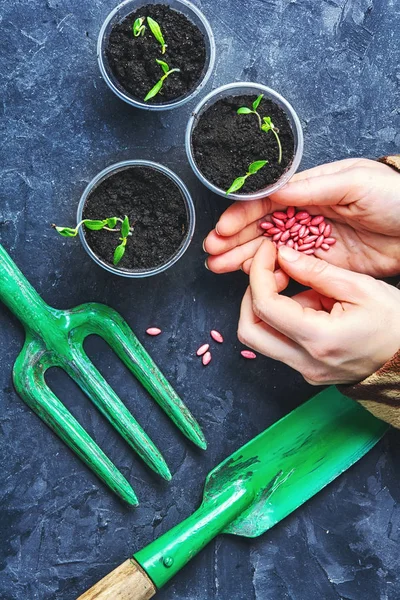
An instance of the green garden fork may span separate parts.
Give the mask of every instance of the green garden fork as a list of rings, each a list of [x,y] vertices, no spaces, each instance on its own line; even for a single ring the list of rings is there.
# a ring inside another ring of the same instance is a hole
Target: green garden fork
[[[149,466],[166,480],[171,479],[171,474],[165,461],[157,448],[89,359],[83,348],[83,342],[88,335],[96,334],[103,338],[176,425],[189,439],[202,449],[206,448],[205,438],[197,422],[120,315],[110,307],[96,303],[89,303],[67,310],[54,309],[45,303],[29,283],[0,244],[0,298],[24,325],[26,336],[24,346],[14,365],[13,374],[14,385],[19,395],[30,407],[113,491],[130,505],[136,506],[138,501],[132,487],[109,459],[47,385],[45,378],[46,370],[52,367],[60,367],[72,378],[126,441]]]

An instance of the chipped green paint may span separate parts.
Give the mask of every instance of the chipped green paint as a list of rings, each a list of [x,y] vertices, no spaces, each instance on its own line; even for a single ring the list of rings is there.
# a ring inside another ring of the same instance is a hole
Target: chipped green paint
[[[202,505],[193,515],[134,555],[137,561],[159,589],[210,541],[220,532],[251,537],[259,536],[285,517],[314,495],[353,464],[375,445],[389,427],[351,400],[342,395],[335,387],[330,387],[317,395],[263,432],[216,467],[207,477]]]
[[[24,346],[14,365],[13,375],[15,388],[21,397],[46,423],[113,491],[130,504],[134,505],[138,503],[131,486],[113,464],[52,392],[45,382],[45,373],[48,368],[59,367],[65,370],[128,443],[149,466],[168,481],[171,477],[168,467],[159,451],[119,398],[94,366],[83,349],[83,342],[88,335],[97,334],[104,339],[165,412],[190,440],[201,448],[206,449],[206,442],[199,425],[123,319],[117,312],[105,305],[90,303],[68,310],[58,310],[47,305],[29,283],[0,244],[0,299],[18,318],[25,327],[26,337]]]

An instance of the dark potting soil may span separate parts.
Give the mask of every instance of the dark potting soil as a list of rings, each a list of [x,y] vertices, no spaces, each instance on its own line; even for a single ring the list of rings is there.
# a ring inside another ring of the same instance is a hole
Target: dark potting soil
[[[186,209],[181,191],[169,177],[149,167],[130,167],[115,173],[101,182],[87,198],[83,211],[83,219],[105,219],[109,217],[121,217],[128,216],[131,224],[135,223],[133,233],[128,239],[125,254],[116,268],[130,270],[147,269],[165,264],[180,247],[188,229],[188,221]],[[95,254],[106,263],[113,265],[114,250],[119,243],[120,233],[106,231],[91,231],[85,228],[84,232],[87,242]]]
[[[158,104],[182,97],[195,88],[203,73],[206,61],[206,49],[204,37],[198,27],[188,20],[186,16],[162,4],[145,6],[127,16],[122,22],[114,25],[111,31],[106,51],[106,56],[112,71],[122,87],[132,96],[142,100],[163,74],[162,70],[156,59],[162,60],[168,64],[170,69],[178,68],[181,72],[175,72],[167,77],[160,92],[148,102],[152,104]],[[151,32],[145,19],[144,24],[146,28],[144,36],[134,37],[132,30],[133,23],[137,18],[151,16],[160,25],[167,48],[165,53],[161,54],[161,46]]]
[[[278,129],[282,148],[282,162],[278,165],[278,147],[273,131],[265,132],[260,129],[256,114],[237,114],[237,109],[243,106],[251,108],[256,96],[244,95],[230,97],[219,100],[209,107],[200,117],[193,131],[192,142],[194,156],[197,166],[205,178],[221,189],[227,190],[236,178],[245,175],[251,162],[262,160],[269,160],[267,164],[255,174],[248,177],[244,185],[237,193],[248,193],[257,191],[277,181],[292,163],[294,154],[294,139],[292,130],[285,112],[276,104],[267,98],[263,98],[257,110],[261,117],[270,116],[274,125]]]

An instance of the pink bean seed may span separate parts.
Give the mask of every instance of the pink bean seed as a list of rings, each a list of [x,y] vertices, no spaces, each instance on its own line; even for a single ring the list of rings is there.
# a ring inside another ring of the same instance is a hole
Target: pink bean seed
[[[246,358],[247,359],[254,359],[256,358],[256,354],[254,352],[247,350],[242,350],[241,353],[242,357]]]
[[[322,244],[324,241],[324,236],[322,235],[320,235],[317,239],[315,243],[315,248],[319,248]]]
[[[296,220],[299,221],[305,219],[306,219],[310,216],[308,212],[306,211],[300,211],[302,212],[298,212],[295,216],[296,216]]]
[[[298,234],[300,239],[301,238],[302,238],[306,236],[307,230],[306,226],[304,224],[300,229]]]
[[[299,251],[303,252],[315,246],[314,242],[313,242],[306,244],[305,242],[299,249]]]
[[[295,208],[291,206],[292,207],[288,207],[286,212],[289,219],[293,218],[295,214]]]
[[[303,239],[299,238],[298,242],[298,246],[301,247],[304,243]]]
[[[212,357],[210,352],[208,350],[202,357],[202,363],[205,367],[206,366],[211,362]]]
[[[206,353],[209,349],[209,344],[204,344],[198,348],[197,353],[196,351],[197,356],[201,356]]]
[[[332,228],[331,224],[326,224],[324,232],[324,236],[327,237],[329,237],[331,233],[332,229]]]
[[[273,237],[273,241],[279,241],[282,235],[282,233],[280,230],[278,234],[277,232]]]
[[[283,242],[287,241],[290,237],[290,231],[286,230],[283,234],[282,232],[281,241]]]
[[[294,248],[294,243],[293,239],[289,239],[286,243],[287,246],[291,248]]]
[[[273,217],[274,217],[281,220],[286,220],[288,217],[286,213],[278,211],[277,211],[273,213]]]
[[[310,226],[309,228],[311,233],[313,233],[313,234],[318,236],[320,235],[319,232],[319,228],[315,226]]]
[[[284,242],[280,240],[277,242],[277,248],[281,247],[281,246],[285,245],[285,242]]]
[[[327,245],[332,245],[336,243],[336,238],[331,237],[327,237],[324,239],[324,243],[329,244]]]
[[[304,238],[304,243],[307,243],[315,241],[318,237],[317,235],[310,235],[312,236],[308,236]]]
[[[302,221],[299,221],[301,225],[309,225],[311,221],[311,217],[309,217],[309,218],[301,220]]]
[[[294,233],[300,230],[302,226],[298,223],[297,223],[291,227],[290,230],[291,233]]]
[[[156,327],[151,327],[146,330],[146,333],[151,336],[157,336],[162,333],[161,329],[160,329]]]
[[[323,222],[324,220],[324,216],[320,215],[319,215],[312,218],[311,223],[311,225],[316,226]]]
[[[320,234],[324,234],[325,228],[326,227],[325,223],[320,223],[318,227],[319,231]]]
[[[309,249],[303,252],[305,253],[303,254],[310,255],[314,254],[315,250],[314,252],[314,248],[310,248],[312,249]]]
[[[299,249],[298,242],[295,242],[294,245],[294,249],[297,251]]]
[[[324,243],[321,245],[321,249],[325,250],[325,251],[330,249],[330,246],[328,244]]]
[[[272,223],[268,222],[264,222],[260,224],[260,227],[264,230],[268,230],[274,227],[274,225]]]
[[[272,228],[267,231],[272,234],[280,233],[282,231],[279,228],[275,227]]]
[[[278,218],[274,217],[271,218],[271,219],[275,224],[277,226],[281,227],[285,227],[285,225],[284,221]]]
[[[299,237],[298,235],[294,235],[292,238],[294,242],[298,242],[299,238]]]
[[[289,230],[296,222],[296,221],[295,217],[291,217],[293,218],[288,219],[285,224],[285,228]]]
[[[222,335],[219,331],[215,330],[211,330],[210,333],[211,336],[213,340],[219,343],[223,343],[224,340]]]
[[[264,233],[263,234],[264,237],[272,237],[272,233],[269,231],[271,230],[267,231]]]

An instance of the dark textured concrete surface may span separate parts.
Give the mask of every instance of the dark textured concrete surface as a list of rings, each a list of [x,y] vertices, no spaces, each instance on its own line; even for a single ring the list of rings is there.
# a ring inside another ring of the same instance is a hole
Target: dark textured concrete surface
[[[0,309],[0,446],[0,600],[71,600],[131,554],[190,513],[199,504],[204,478],[210,467],[314,393],[292,370],[265,358],[246,363],[240,358],[235,334],[239,304],[247,280],[242,273],[218,277],[204,270],[201,242],[226,204],[199,185],[186,162],[183,145],[184,125],[193,105],[159,115],[135,111],[114,97],[100,78],[96,60],[96,39],[101,23],[114,4],[111,0],[1,0],[2,137],[0,151],[0,239],[46,301],[58,307],[69,307],[91,299],[111,304],[123,314],[200,421],[210,443],[205,455],[191,447],[101,341],[92,338],[87,345],[90,355],[164,453],[174,475],[171,484],[162,483],[147,469],[68,379],[56,370],[48,375],[53,388],[133,484],[142,504],[135,511],[125,508],[19,399],[12,388],[11,370],[24,338],[18,322],[4,309]],[[305,129],[304,167],[347,156],[372,156],[399,150],[400,9],[398,0],[206,0],[198,3],[211,22],[217,41],[217,62],[208,88],[234,80],[258,80],[280,90],[296,107]],[[400,596],[400,435],[393,431],[363,460],[286,520],[258,540],[246,540],[230,536],[220,536],[157,596],[161,600],[398,600]],[[193,193],[199,222],[192,246],[181,262],[166,274],[141,281],[128,281],[106,274],[88,258],[78,240],[64,241],[49,228],[49,223],[72,224],[80,195],[88,181],[102,168],[121,159],[140,157],[159,161],[178,171]],[[205,370],[192,354],[213,326],[225,333],[226,343],[215,349],[213,363]],[[144,330],[155,323],[165,331],[158,339],[147,339]]]

